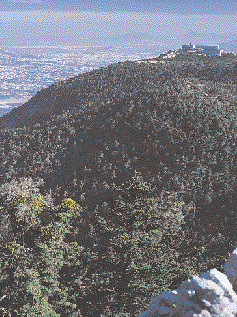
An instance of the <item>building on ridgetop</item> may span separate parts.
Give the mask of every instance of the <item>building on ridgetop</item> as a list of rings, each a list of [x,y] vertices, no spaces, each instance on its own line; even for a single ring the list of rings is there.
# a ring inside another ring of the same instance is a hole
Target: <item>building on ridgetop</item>
[[[202,53],[202,54],[213,55],[221,56],[223,52],[223,50],[220,50],[219,45],[197,45],[196,47],[203,50]]]
[[[221,56],[223,52],[223,50],[220,50],[219,45],[195,45],[190,43],[189,45],[182,45],[182,47],[181,52],[190,53],[194,53],[206,55],[214,55]]]
[[[182,45],[182,51],[185,51],[191,49],[195,49],[195,45],[190,43],[189,45]]]
[[[197,53],[202,54],[203,49],[198,49],[195,45],[190,43],[189,45],[182,45],[182,47],[181,52],[190,53]]]

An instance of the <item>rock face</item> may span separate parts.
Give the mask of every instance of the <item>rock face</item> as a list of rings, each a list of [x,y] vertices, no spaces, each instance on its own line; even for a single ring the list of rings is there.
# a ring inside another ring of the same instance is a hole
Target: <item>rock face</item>
[[[224,274],[220,272],[216,269],[212,269],[203,274],[199,277],[195,276],[185,282],[177,289],[171,292],[165,291],[154,299],[148,307],[146,311],[138,317],[157,317],[161,316],[172,317],[232,317],[237,316],[237,296],[235,292],[237,288],[237,250],[236,248],[227,261],[224,267]]]
[[[228,278],[232,285],[234,291],[236,292],[237,290],[237,249],[235,249],[232,253],[224,266],[224,272],[225,274]]]

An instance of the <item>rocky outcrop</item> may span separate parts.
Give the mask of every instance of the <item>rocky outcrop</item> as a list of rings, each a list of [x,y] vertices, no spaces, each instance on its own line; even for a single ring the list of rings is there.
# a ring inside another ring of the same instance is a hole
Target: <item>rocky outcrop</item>
[[[234,291],[236,292],[237,290],[237,249],[235,249],[232,253],[224,266],[224,272],[228,279],[232,285]]]
[[[232,317],[237,316],[237,296],[235,292],[237,289],[237,250],[236,248],[227,261],[224,267],[224,273],[219,272],[217,269],[212,269],[203,274],[199,277],[195,276],[185,282],[177,289],[171,292],[165,291],[154,299],[148,307],[146,311],[138,317],[158,317],[162,316],[171,317]]]

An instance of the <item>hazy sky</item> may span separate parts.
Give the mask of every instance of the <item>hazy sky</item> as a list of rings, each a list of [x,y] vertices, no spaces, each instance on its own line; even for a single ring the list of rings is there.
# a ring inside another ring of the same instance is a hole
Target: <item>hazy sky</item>
[[[181,44],[192,42],[198,44],[217,44],[235,40],[237,28],[237,1],[226,0],[206,1],[201,0],[181,1],[176,0],[171,1],[139,0],[84,0],[80,1],[72,0],[63,1],[59,0],[0,0],[0,45],[32,45],[46,43],[83,45],[90,44],[100,45],[109,44],[124,45],[124,43],[163,44],[171,43],[178,48]]]
[[[188,0],[140,0],[65,0],[1,0],[0,5],[0,11],[9,10],[47,10],[51,9],[56,10],[69,10],[92,11],[137,11],[144,12],[153,11],[171,13],[181,13],[200,14],[207,13],[205,14],[231,13],[236,12],[237,6],[236,0]]]

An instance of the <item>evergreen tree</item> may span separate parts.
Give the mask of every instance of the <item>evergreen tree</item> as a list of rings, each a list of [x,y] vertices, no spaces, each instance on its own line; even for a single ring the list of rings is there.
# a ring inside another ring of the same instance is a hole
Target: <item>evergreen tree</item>
[[[150,184],[144,181],[138,172],[131,180],[117,188],[120,196],[111,206],[104,204],[101,211],[97,210],[94,215],[95,219],[92,232],[99,238],[86,260],[87,272],[82,282],[87,291],[79,305],[83,316],[119,316],[119,314],[131,316],[142,311],[148,302],[159,293],[165,290],[169,290],[173,279],[182,269],[177,261],[176,247],[184,240],[183,234],[180,230],[183,217],[184,203],[179,201],[175,193],[163,192],[160,197],[152,198],[154,194]]]

